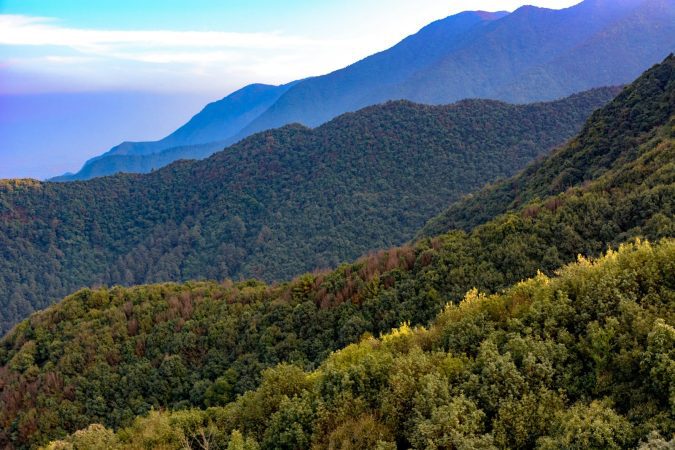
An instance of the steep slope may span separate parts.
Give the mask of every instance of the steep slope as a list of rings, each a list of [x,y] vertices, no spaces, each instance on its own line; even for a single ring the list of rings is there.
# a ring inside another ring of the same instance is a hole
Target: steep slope
[[[614,2],[603,0],[587,0],[563,11],[525,6],[508,15],[478,15],[482,20],[469,27],[456,28],[462,32],[447,36],[424,29],[400,44],[405,50],[406,46],[424,47],[425,42],[443,42],[433,46],[433,57],[423,58],[424,65],[402,75],[389,77],[376,70],[379,61],[391,56],[394,74],[400,65],[411,65],[408,55],[397,47],[328,75],[308,79],[296,85],[281,97],[270,109],[248,126],[239,136],[291,122],[299,122],[311,126],[319,124],[342,112],[357,109],[368,104],[396,98],[434,104],[446,103],[465,98],[489,98],[515,102],[528,102],[557,98],[597,86],[628,83],[653,64],[663,59],[675,46],[675,4],[668,0],[626,0]],[[454,16],[432,25],[434,30],[443,29],[455,30],[460,17]]]
[[[516,102],[528,99],[532,92],[546,92],[553,97],[565,95],[568,90],[581,91],[593,86],[610,85],[621,79],[630,80],[642,73],[651,62],[657,62],[673,49],[675,32],[675,8],[671,0],[654,0],[648,2],[593,36],[585,40],[570,51],[547,62],[533,67],[519,77],[517,81],[502,88],[496,93],[488,96]],[[596,0],[588,6],[595,9],[606,7],[607,1]],[[594,10],[586,11],[587,17],[594,17]],[[610,62],[621,60],[621,64],[614,65]],[[597,67],[598,62],[602,62],[603,69]]]
[[[371,250],[401,244],[447,203],[495,178],[509,176],[575,133],[591,112],[616,94],[616,89],[600,89],[557,102],[519,106],[487,101],[468,101],[436,108],[399,101],[342,116],[315,130],[295,125],[256,135],[203,161],[177,163],[148,175],[121,175],[74,183],[40,183],[32,181],[5,181],[0,183],[0,330],[5,330],[22,317],[81,287],[103,283],[124,285],[164,281],[251,276],[272,280],[291,276],[318,267],[330,267]]]
[[[50,181],[70,181],[87,179],[122,172],[146,173],[164,166],[178,159],[194,159],[206,157],[234,142],[234,136],[246,125],[272,105],[277,99],[295,83],[290,83],[285,85],[277,86],[254,84],[245,87],[218,101],[209,104],[189,121],[170,135],[158,141],[150,142],[124,142],[102,155],[87,161],[78,173],[55,177]]]
[[[630,0],[615,2],[600,0],[587,0],[576,6],[559,11],[526,6],[486,27],[484,34],[406,82],[402,88],[408,98],[423,102],[453,99],[458,95],[482,98],[496,98],[514,102],[553,98],[607,83],[616,84],[632,80],[653,64],[663,59],[675,47],[675,4],[667,0]],[[438,86],[438,80],[445,80],[442,85]]]
[[[376,335],[403,322],[426,325],[449,303],[458,303],[471,288],[494,293],[541,271],[549,275],[581,254],[596,255],[635,236],[655,240],[675,237],[675,120],[672,115],[653,122],[648,108],[665,104],[674,91],[673,83],[654,84],[652,77],[674,62],[672,57],[643,76],[586,124],[599,137],[615,134],[614,143],[622,144],[612,163],[601,161],[588,169],[599,177],[496,218],[468,232],[456,231],[418,241],[413,245],[373,254],[332,271],[304,275],[288,283],[268,287],[257,282],[198,283],[91,290],[83,290],[23,322],[0,341],[0,423],[5,431],[0,442],[20,446],[44,442],[96,422],[112,427],[128,424],[134,415],[146,413],[151,408],[223,405],[260,382],[263,368],[289,361],[309,370],[318,366],[332,351],[369,333]],[[429,338],[442,341],[434,350],[452,351],[459,361],[441,358],[423,367],[440,367],[448,376],[463,367],[470,371],[456,382],[475,381],[466,396],[485,388],[485,394],[472,399],[490,421],[481,434],[493,431],[501,446],[531,446],[536,438],[574,439],[575,432],[552,434],[557,428],[535,427],[509,433],[513,423],[492,424],[496,417],[515,421],[534,402],[546,399],[561,427],[571,420],[561,410],[578,402],[607,397],[615,406],[594,405],[599,417],[615,418],[609,407],[622,416],[614,430],[629,430],[620,440],[629,446],[655,428],[669,436],[674,422],[669,412],[667,361],[654,355],[663,352],[652,345],[652,358],[637,366],[633,358],[647,357],[645,343],[660,319],[672,328],[673,240],[654,250],[644,244],[622,254],[619,265],[615,255],[606,258],[603,269],[593,269],[586,263],[569,270],[553,285],[540,276],[528,285],[536,291],[518,288],[505,296],[479,301],[480,313],[448,322],[455,310],[443,313]],[[302,390],[307,385],[297,369],[280,368],[265,375],[261,391],[247,394],[223,409],[176,413],[169,424],[142,421],[117,438],[136,439],[140,430],[170,429],[198,434],[200,423],[217,422],[201,436],[229,435],[233,426],[258,439],[288,424],[303,433],[287,433],[285,440],[308,433],[303,443],[289,440],[288,448],[304,448],[310,442],[316,410],[279,413],[274,426],[269,422],[284,394],[294,406],[293,395],[278,383]],[[364,399],[373,407],[409,397],[407,389],[387,397],[367,391],[376,359],[354,349],[344,352],[347,373],[331,372],[336,356],[318,370],[315,381],[331,379],[334,384],[321,384],[321,395],[334,391],[337,403],[326,405],[324,419],[332,418],[333,406],[345,402],[344,414],[318,431],[317,439],[338,439],[337,425],[360,419]],[[474,363],[482,351],[485,361],[500,362],[508,350],[518,356],[517,363],[532,380],[547,380],[543,391],[494,391],[499,380],[470,377],[503,373],[505,380],[519,379],[518,371],[503,372],[501,363],[492,369]],[[389,410],[384,436],[414,445],[410,427],[399,422],[404,417]],[[611,112],[623,111],[637,92],[645,92],[618,130],[609,119]],[[145,446],[157,446],[178,436],[147,432]],[[546,346],[537,338],[539,327],[523,317],[531,312],[546,330]],[[570,345],[570,358],[550,360],[563,346]],[[523,338],[521,347],[504,346],[510,336]],[[351,424],[341,436],[372,428]],[[573,410],[583,417],[591,405],[580,403]],[[565,148],[585,155],[577,140]],[[424,381],[424,370],[403,378]],[[307,427],[293,425],[299,417],[308,417]],[[406,359],[399,368],[418,367]],[[640,330],[626,326],[630,317]],[[461,309],[477,307],[476,299]],[[342,381],[357,390],[348,393]],[[377,420],[385,417],[373,408]],[[394,373],[388,365],[381,373]],[[538,304],[530,310],[529,298]]]
[[[404,325],[377,339],[372,336],[331,355],[317,370],[304,372],[297,366],[282,364],[266,371],[259,389],[245,394],[225,407],[172,412],[152,412],[118,433],[97,424],[53,444],[50,450],[93,446],[112,449],[155,448],[334,449],[539,448],[652,449],[673,447],[675,426],[672,407],[675,318],[675,241],[669,240],[653,246],[644,243],[625,247],[596,261],[583,260],[561,270],[552,280],[542,275],[518,284],[500,295],[484,296],[472,290],[458,306],[448,306],[428,329]]]
[[[615,101],[593,115],[580,134],[571,144],[560,149],[547,158],[531,166],[514,178],[506,180],[472,195],[453,205],[441,215],[431,220],[419,234],[429,236],[452,229],[469,229],[510,209],[516,208],[538,197],[542,198],[584,183],[637,158],[639,145],[652,136],[647,131],[654,132],[671,118],[675,110],[675,58],[672,54],[661,64],[656,66],[641,77],[639,83],[621,93]]]

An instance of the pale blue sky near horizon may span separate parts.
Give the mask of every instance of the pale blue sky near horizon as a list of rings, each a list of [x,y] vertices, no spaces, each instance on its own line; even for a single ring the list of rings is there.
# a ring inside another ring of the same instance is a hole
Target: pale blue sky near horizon
[[[124,140],[160,139],[195,114],[206,102],[218,99],[251,82],[282,83],[335,70],[391,46],[431,22],[465,10],[511,11],[524,4],[558,9],[574,5],[581,0],[478,0],[474,1],[438,0],[389,0],[383,8],[381,0],[288,1],[258,0],[99,0],[95,2],[80,0],[0,0],[0,178],[17,177],[44,178],[79,169],[83,162]]]

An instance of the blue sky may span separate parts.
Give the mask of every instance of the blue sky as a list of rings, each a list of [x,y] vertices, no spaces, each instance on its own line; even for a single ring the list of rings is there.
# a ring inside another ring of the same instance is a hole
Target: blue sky
[[[338,30],[347,31],[345,25],[364,24],[362,18],[368,15],[366,25],[378,17],[386,21],[393,18],[400,23],[427,16],[427,21],[465,10],[512,10],[524,4],[530,4],[553,8],[562,8],[580,2],[560,0],[532,0],[528,2],[520,0],[389,0],[385,3],[380,0],[289,0],[282,2],[275,0],[99,0],[93,2],[89,0],[0,0],[0,10],[6,14],[21,14],[62,18],[70,26],[102,28],[133,29],[159,29],[194,30],[265,31],[272,29],[331,32]],[[401,12],[408,12],[407,16],[401,16]]]
[[[431,22],[465,10],[513,10],[527,2],[520,0],[413,0],[287,0],[49,0],[0,0],[0,178],[19,177],[44,178],[79,169],[84,161],[125,140],[152,140],[161,138],[186,121],[209,101],[216,100],[247,84],[257,82],[277,84],[332,71],[391,46]],[[571,6],[580,0],[532,0],[527,4],[558,9]]]
[[[291,0],[283,2],[268,0],[116,0],[0,0],[0,74],[4,79],[0,91],[16,93],[133,89],[170,92],[182,91],[187,92],[201,91],[221,95],[250,82],[281,83],[334,70],[392,45],[430,22],[467,9],[514,10],[524,1],[388,0],[339,0],[329,1]],[[528,3],[555,8],[570,6],[580,0],[534,0]]]

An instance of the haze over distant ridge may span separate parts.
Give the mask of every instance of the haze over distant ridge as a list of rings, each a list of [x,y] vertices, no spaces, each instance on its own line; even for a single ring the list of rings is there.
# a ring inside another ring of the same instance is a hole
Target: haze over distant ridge
[[[120,172],[148,172],[177,159],[202,158],[256,132],[293,123],[314,127],[342,113],[394,99],[406,99],[427,104],[445,104],[465,98],[488,98],[517,103],[551,100],[591,88],[626,83],[663,58],[675,47],[675,3],[667,0],[587,0],[577,5],[560,11],[524,5],[513,13],[473,11],[461,13],[432,23],[388,50],[373,55],[347,67],[323,76],[309,78],[277,87],[250,85],[221,100],[210,105],[175,134],[155,143],[126,143],[87,163],[78,174],[56,178],[60,181],[89,178]]]

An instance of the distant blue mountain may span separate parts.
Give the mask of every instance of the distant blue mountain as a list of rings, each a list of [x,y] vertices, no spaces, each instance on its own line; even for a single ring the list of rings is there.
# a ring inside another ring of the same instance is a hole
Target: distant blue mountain
[[[247,86],[218,101],[209,104],[184,125],[166,137],[158,141],[146,142],[124,142],[102,155],[89,160],[77,174],[67,174],[51,179],[51,181],[69,181],[87,179],[122,172],[131,172],[146,173],[180,159],[200,159],[208,156],[234,142],[234,136],[245,126],[271,106],[274,102],[295,83],[290,83],[285,85],[277,86],[254,84]]]
[[[252,85],[208,106],[187,124],[163,140],[151,143],[124,143],[95,160],[88,162],[80,173],[59,179],[81,179],[123,171],[148,171],[175,158],[199,158],[256,132],[297,122],[311,127],[319,125],[343,113],[389,100],[403,99],[432,104],[443,104],[466,98],[488,98],[517,103],[551,100],[596,87],[628,83],[652,65],[660,61],[675,48],[675,0],[587,0],[571,8],[555,10],[525,6],[512,13],[464,12],[433,23],[391,48],[327,75],[310,78],[279,87]],[[136,155],[126,160],[117,158],[113,164],[110,156]]]
[[[53,176],[79,165],[86,159],[105,152],[125,138],[129,140],[144,140],[160,138],[170,133],[183,124],[206,104],[208,97],[205,93],[118,91],[93,91],[88,92],[21,93],[13,94],[0,93],[0,179],[32,177],[42,179]],[[0,67],[0,91],[8,71]]]
[[[648,68],[666,57],[675,47],[675,0],[587,0],[575,6],[559,11],[529,6],[524,6],[508,16],[487,26],[479,35],[471,38],[469,44],[451,53],[427,70],[418,72],[400,86],[400,95],[420,102],[447,102],[466,97],[491,98],[518,103],[554,99],[594,87],[627,83]]]
[[[550,100],[595,87],[628,83],[652,65],[660,61],[675,48],[675,2],[671,0],[587,0],[571,8],[555,10],[525,6],[510,14],[473,12],[460,14],[431,24],[391,49],[327,75],[306,80],[290,89],[270,108],[241,132],[239,137],[292,122],[315,126],[340,113],[394,98],[400,98],[428,104],[444,104],[467,98],[487,98],[519,103]]]

